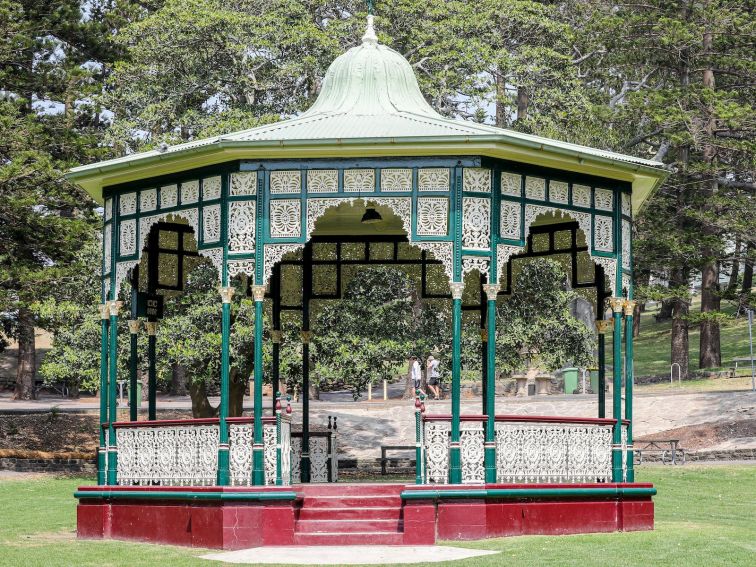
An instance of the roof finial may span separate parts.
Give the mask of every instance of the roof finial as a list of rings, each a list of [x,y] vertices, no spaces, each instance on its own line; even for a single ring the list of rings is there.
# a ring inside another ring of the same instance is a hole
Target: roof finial
[[[377,45],[378,39],[373,26],[373,22],[374,18],[373,13],[373,0],[367,0],[368,7],[367,26],[365,33],[362,38],[363,44]]]

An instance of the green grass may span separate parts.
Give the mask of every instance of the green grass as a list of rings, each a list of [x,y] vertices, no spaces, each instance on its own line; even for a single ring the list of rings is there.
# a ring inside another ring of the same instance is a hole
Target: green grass
[[[597,534],[573,536],[533,536],[496,539],[452,545],[500,551],[497,555],[460,561],[463,566],[533,566],[622,567],[641,565],[707,567],[755,564],[756,552],[756,466],[686,466],[682,467],[643,467],[638,470],[638,480],[654,482],[659,491],[656,501],[656,530],[648,532]],[[111,541],[76,541],[75,536],[75,501],[71,494],[80,483],[89,481],[47,478],[39,480],[0,480],[0,564],[17,567],[36,566],[158,566],[211,565],[218,564],[198,559],[205,550]]]

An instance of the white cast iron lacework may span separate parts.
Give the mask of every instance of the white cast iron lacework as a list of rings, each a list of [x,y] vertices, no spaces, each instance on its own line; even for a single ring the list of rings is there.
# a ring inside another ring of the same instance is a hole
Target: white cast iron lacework
[[[369,204],[373,203],[379,206],[383,206],[391,209],[393,213],[401,219],[403,228],[409,237],[412,233],[412,200],[408,197],[374,197],[365,200]]]
[[[485,275],[489,273],[490,260],[487,258],[475,256],[462,257],[462,271],[463,277],[474,270],[478,270],[481,275]]]
[[[276,451],[277,447],[276,432],[276,424],[265,423],[263,426],[263,442],[264,448],[263,452],[264,466],[264,481],[266,485],[275,485],[277,456]]]
[[[613,210],[613,191],[605,189],[595,188],[594,198],[595,208],[600,210],[611,211]]]
[[[140,196],[140,212],[150,212],[156,210],[157,206],[157,190],[154,188],[141,191]]]
[[[329,208],[338,206],[342,203],[354,201],[353,199],[341,198],[321,198],[317,199],[309,199],[306,203],[306,234],[307,238],[311,238],[314,231],[316,222]]]
[[[291,450],[290,454],[291,458],[291,481],[293,484],[297,484],[301,482],[301,450],[302,442],[301,437],[295,437],[291,436]]]
[[[199,180],[191,180],[193,181],[181,182],[181,205],[189,204],[193,204],[199,201]]]
[[[632,216],[631,197],[630,193],[626,193],[622,192],[621,195],[621,210],[623,215],[630,217]]]
[[[613,221],[611,217],[596,215],[594,216],[595,233],[594,248],[599,251],[608,252],[613,252]]]
[[[185,426],[131,427],[116,429],[118,452],[118,481],[121,486],[158,484],[162,486],[207,486],[216,485],[219,430],[217,425],[191,425]]]
[[[228,270],[228,275],[230,279],[240,274],[245,274],[249,276],[253,276],[254,274],[255,265],[254,260],[231,260],[227,262]]]
[[[291,456],[292,451],[291,442],[291,422],[286,418],[282,418],[281,425],[281,475],[283,484],[287,485],[291,484],[292,473],[291,468],[292,460]]]
[[[622,477],[623,482],[627,482],[627,460],[628,438],[628,427],[626,424],[622,424],[621,429],[621,454],[622,468],[623,472]]]
[[[500,205],[500,235],[505,238],[520,240],[521,232],[521,206],[519,202],[507,201],[502,201]]]
[[[230,196],[251,196],[256,194],[257,184],[257,172],[253,171],[251,172],[246,172],[232,173],[230,176]],[[204,197],[207,201],[207,190],[205,187],[205,195]]]
[[[593,256],[592,258],[595,263],[602,266],[604,270],[604,274],[609,280],[613,296],[617,296],[616,282],[617,268],[617,262],[615,258]]]
[[[135,254],[137,249],[136,220],[132,218],[132,220],[121,221],[120,226],[120,236],[119,240],[120,246],[120,256],[126,256]]]
[[[301,172],[297,170],[295,171],[272,171],[270,174],[270,194],[286,194],[299,193],[301,189]]]
[[[631,292],[632,288],[632,275],[623,273],[622,278],[622,282],[623,290],[628,290],[626,291]]]
[[[270,200],[270,229],[271,237],[275,238],[284,237],[297,237],[301,236],[301,204],[298,199]]]
[[[211,249],[206,249],[198,250],[199,254],[209,259],[216,269],[218,273],[219,283],[222,282],[223,253],[223,248],[213,248]]]
[[[182,222],[192,227],[195,237],[199,234],[199,210],[196,208],[179,211],[174,213],[164,213],[140,218],[139,223],[139,242],[138,249],[141,252],[147,244],[147,239],[151,229],[157,222],[164,221],[182,224]]]
[[[309,441],[310,449],[310,481],[314,483],[325,483],[329,481],[328,474],[328,462],[329,458],[328,447],[328,438],[323,436],[311,436]]]
[[[623,219],[621,228],[622,248],[622,264],[624,268],[629,269],[631,266],[631,227],[629,221]]]
[[[439,242],[417,241],[412,244],[432,254],[434,259],[443,263],[445,273],[451,283],[453,276],[453,242]]]
[[[111,264],[112,258],[111,254],[112,250],[112,238],[113,222],[104,227],[103,240],[104,257],[102,275],[110,273],[111,269]]]
[[[426,421],[424,425],[424,436],[426,463],[426,482],[446,484],[448,482],[449,466],[450,428],[450,422],[444,421]]]
[[[264,273],[263,280],[267,282],[272,273],[273,268],[276,263],[280,261],[285,254],[292,252],[304,247],[304,244],[291,243],[293,244],[266,244],[264,247],[263,263],[264,261]]]
[[[498,244],[496,249],[497,261],[497,282],[501,282],[501,278],[503,270],[511,257],[524,251],[524,247],[514,246],[502,244]]]
[[[546,196],[545,193],[545,179],[536,177],[531,177],[527,176],[525,183],[525,195],[528,199],[544,201]]]
[[[463,191],[485,192],[490,194],[491,188],[491,170],[484,168],[465,168],[463,171]]]
[[[104,213],[105,221],[107,221],[111,220],[112,216],[113,208],[113,199],[108,197],[105,201],[104,208]]]
[[[611,478],[611,426],[599,425],[510,423],[496,423],[496,444],[497,482],[508,483],[543,483],[609,482]]]
[[[567,205],[568,201],[568,184],[564,182],[558,181],[549,181],[549,201]]]
[[[215,176],[213,177],[207,178],[202,181],[203,200],[210,200],[219,199],[221,195],[221,176]]]
[[[344,190],[347,192],[362,192],[371,193],[375,191],[375,173],[373,169],[353,169],[344,171]]]
[[[462,205],[463,212],[462,229],[462,241],[463,247],[473,249],[488,249],[490,246],[490,200],[486,198],[482,198],[464,197]]]
[[[339,467],[338,462],[337,435],[334,431],[330,438],[330,449],[331,451],[330,455],[331,471],[331,482],[338,482],[338,471]]]
[[[334,193],[338,192],[338,170],[309,170],[307,173],[307,193]]]
[[[412,169],[381,169],[380,182],[381,191],[412,191]]]
[[[573,205],[583,207],[590,207],[591,201],[591,192],[590,187],[582,185],[572,185],[572,199]]]
[[[583,232],[590,249],[591,235],[591,214],[572,211],[566,211],[557,207],[536,205],[527,204],[525,208],[525,239],[529,235],[531,226],[538,216],[551,213],[556,217],[569,217],[574,219],[578,223],[579,227]]]
[[[248,201],[240,201],[229,203],[229,250],[238,253],[244,252],[249,253],[254,252],[255,244],[256,203]]]
[[[518,174],[502,172],[501,177],[501,194],[510,196],[521,197],[521,176]]]
[[[221,213],[220,204],[215,205],[207,205],[203,207],[202,215],[203,221],[203,238],[205,243],[212,243],[220,241],[221,231]]]
[[[177,185],[173,185],[165,186],[161,187],[160,192],[160,207],[163,209],[167,208],[171,208],[177,206],[178,192]]]
[[[119,199],[119,209],[120,215],[130,215],[136,213],[137,203],[137,194],[134,192],[121,195]]]
[[[119,293],[122,282],[127,279],[128,276],[131,271],[138,263],[138,261],[134,260],[132,261],[119,262],[116,264],[115,281],[115,289],[116,295]]]
[[[484,456],[484,438],[483,423],[478,421],[473,422],[462,422],[460,425],[460,446],[461,464],[462,484],[476,484],[483,483],[485,479]]]
[[[231,486],[249,486],[251,483],[252,459],[252,450],[254,441],[252,424],[243,424],[233,423],[229,425],[229,469]]]
[[[450,173],[448,168],[425,168],[418,171],[418,189],[421,191],[448,191],[450,186]]]
[[[103,287],[103,291],[102,302],[107,301],[110,291],[110,277],[105,277],[107,278],[103,278],[102,289]]]
[[[417,235],[426,236],[443,236],[447,235],[448,229],[448,214],[449,202],[446,197],[420,197],[417,201],[417,226],[416,231]]]

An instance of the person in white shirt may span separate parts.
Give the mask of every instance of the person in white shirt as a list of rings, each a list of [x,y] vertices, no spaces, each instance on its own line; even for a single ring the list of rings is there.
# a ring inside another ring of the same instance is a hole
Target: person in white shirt
[[[411,356],[410,358],[411,368],[410,366],[411,378],[413,381],[415,390],[420,390],[421,386],[421,370],[420,365],[416,356]]]
[[[426,372],[428,386],[433,393],[435,399],[441,399],[440,384],[440,374],[438,369],[439,367],[440,361],[435,359],[431,354],[427,359]]]

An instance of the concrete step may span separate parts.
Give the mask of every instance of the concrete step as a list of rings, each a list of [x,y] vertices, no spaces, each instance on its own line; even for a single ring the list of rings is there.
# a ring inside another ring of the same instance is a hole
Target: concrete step
[[[401,508],[401,499],[398,494],[391,496],[305,496],[303,503],[303,509],[314,508],[365,508],[388,507],[394,507]]]
[[[366,519],[356,520],[352,519],[346,520],[342,519],[322,520],[300,520],[296,522],[295,533],[354,533],[377,532],[400,532],[402,527],[401,520],[395,519]]]
[[[395,532],[354,532],[352,533],[294,533],[294,543],[297,545],[403,545],[403,534]]]
[[[401,518],[402,510],[400,506],[393,506],[389,507],[355,507],[333,508],[301,508],[299,516],[299,520],[353,520],[370,519],[375,520],[386,519],[397,520]]]
[[[380,496],[399,495],[405,488],[405,484],[392,484],[388,483],[384,484],[335,483],[331,484],[305,484],[294,486],[296,492],[304,494],[305,497],[312,496]]]

